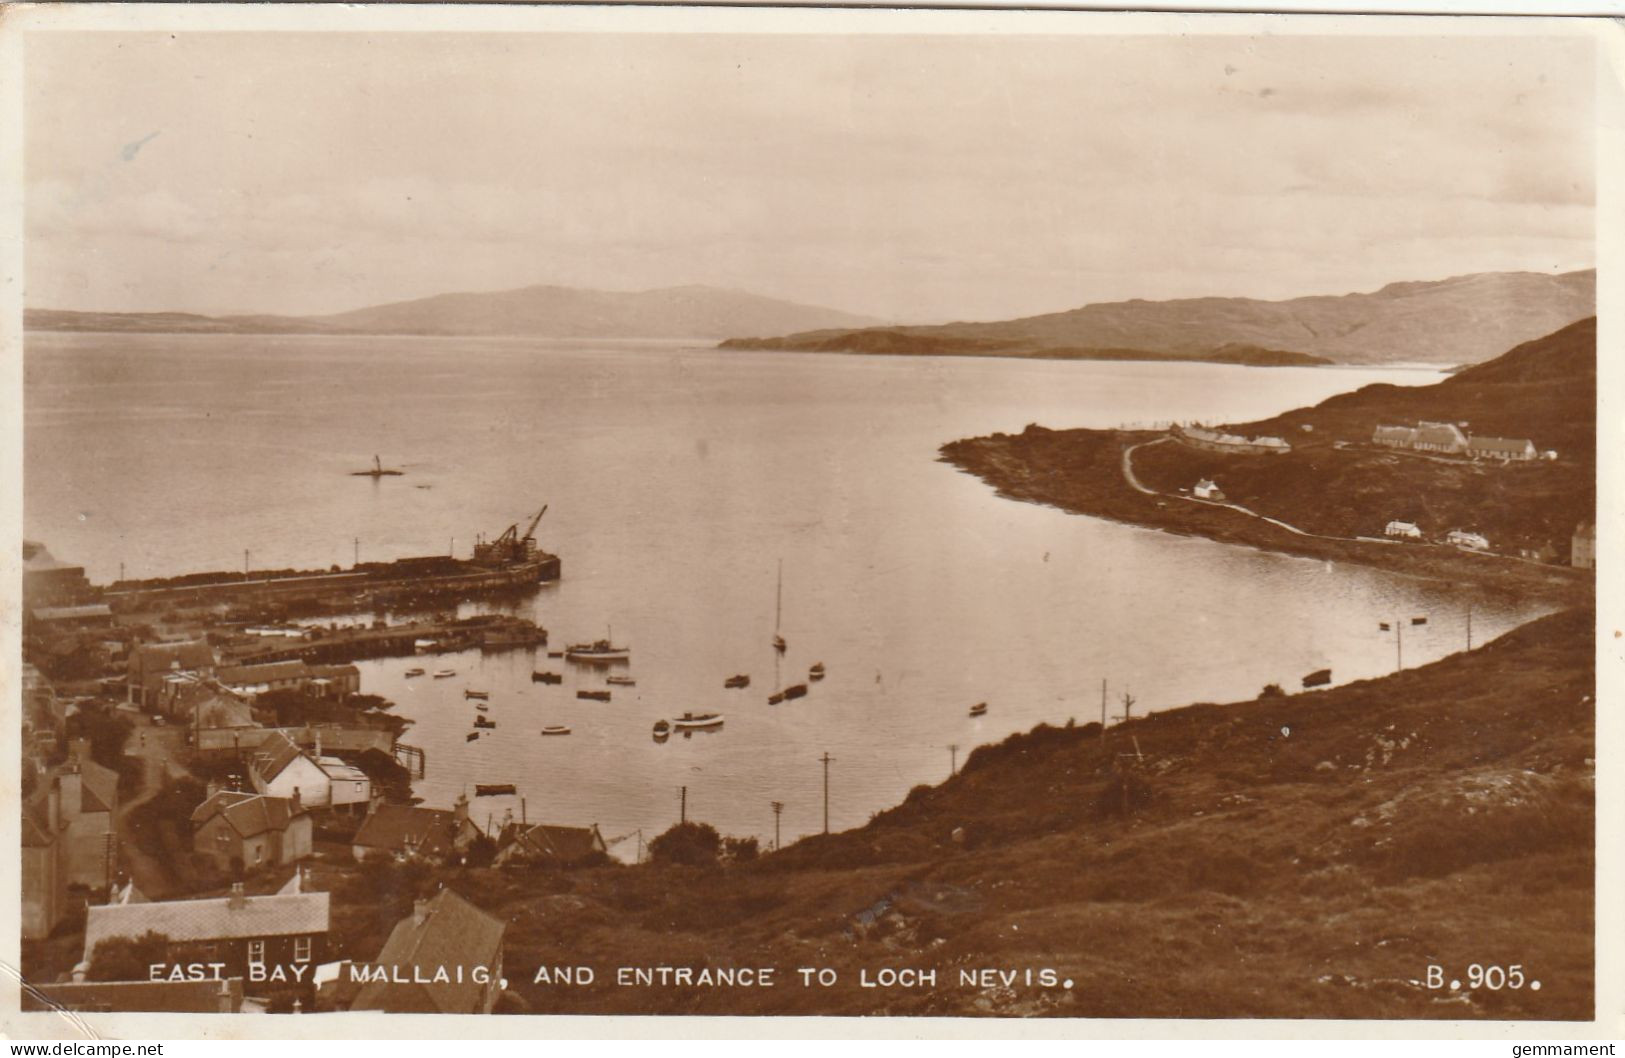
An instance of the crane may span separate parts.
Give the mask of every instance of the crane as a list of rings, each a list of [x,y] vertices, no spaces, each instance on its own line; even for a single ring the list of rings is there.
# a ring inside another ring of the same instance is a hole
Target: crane
[[[548,508],[545,504],[530,523],[524,535],[519,535],[517,522],[506,528],[495,540],[476,545],[474,559],[480,562],[506,563],[523,561],[534,556],[537,546],[534,540],[534,531]]]

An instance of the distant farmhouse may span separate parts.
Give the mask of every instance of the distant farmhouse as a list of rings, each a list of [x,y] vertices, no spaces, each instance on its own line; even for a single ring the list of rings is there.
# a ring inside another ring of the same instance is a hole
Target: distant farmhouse
[[[1385,536],[1412,539],[1419,539],[1423,535],[1420,527],[1413,523],[1397,520],[1391,520],[1385,528]]]
[[[1531,440],[1490,437],[1470,437],[1458,424],[1421,421],[1414,427],[1381,424],[1375,428],[1371,443],[1392,448],[1509,461],[1534,461],[1541,456]]]

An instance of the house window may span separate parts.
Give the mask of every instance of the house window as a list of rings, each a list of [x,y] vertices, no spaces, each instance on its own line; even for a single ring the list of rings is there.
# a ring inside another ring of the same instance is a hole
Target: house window
[[[294,944],[294,958],[296,963],[307,963],[311,961],[312,952],[311,947],[312,942],[309,936],[295,937]]]
[[[354,792],[358,794],[362,792],[363,784],[359,781],[354,783]]]
[[[265,956],[265,940],[250,940],[247,945],[248,957],[249,964],[263,964]]]

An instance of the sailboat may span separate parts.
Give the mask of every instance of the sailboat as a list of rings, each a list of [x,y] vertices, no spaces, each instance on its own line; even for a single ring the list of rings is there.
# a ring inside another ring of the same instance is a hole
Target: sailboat
[[[787,649],[787,644],[781,633],[780,628],[782,621],[782,559],[780,559],[778,569],[778,580],[776,598],[775,625],[775,633],[773,639],[773,647],[782,655]]]
[[[385,476],[401,476],[403,472],[396,469],[383,468],[379,456],[375,454],[373,469],[351,472],[351,476],[364,476],[376,479]]]

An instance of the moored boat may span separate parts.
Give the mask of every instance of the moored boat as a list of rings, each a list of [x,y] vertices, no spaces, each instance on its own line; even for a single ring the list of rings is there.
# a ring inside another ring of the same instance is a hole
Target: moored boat
[[[572,661],[597,663],[629,660],[630,648],[615,646],[608,638],[588,644],[576,644],[568,646],[564,653],[565,658]]]
[[[477,710],[482,713],[487,712],[489,708],[488,704],[480,703],[475,706]]]
[[[636,686],[636,681],[633,677],[625,676],[610,676],[606,678],[606,683],[617,686]]]
[[[433,674],[433,678],[438,679],[450,678],[456,675],[455,669],[438,669]]]
[[[671,734],[671,725],[669,721],[665,719],[660,719],[655,722],[652,729],[653,738],[657,741],[663,741]]]
[[[481,729],[493,729],[497,726],[495,721],[483,716],[479,716],[474,719],[474,727]]]
[[[471,742],[477,740],[479,737],[479,731],[469,732],[464,741]]]
[[[782,692],[775,692],[768,697],[768,704],[773,705],[781,704],[785,699],[784,693]]]
[[[554,659],[563,658],[564,656],[564,651],[548,651],[547,656]]]
[[[1302,680],[1302,685],[1305,689],[1328,685],[1332,682],[1332,669],[1324,668],[1306,675]]]
[[[726,679],[724,685],[725,689],[736,689],[745,688],[750,685],[750,677],[746,674],[737,674]]]
[[[425,670],[422,668],[413,667],[405,671],[404,676],[408,678],[419,677],[425,675]]]
[[[532,682],[547,684],[561,684],[563,678],[561,674],[555,673],[548,671],[533,671],[531,676]]]
[[[972,717],[979,717],[985,715],[988,709],[987,702],[982,702],[970,707],[968,715]]]
[[[475,784],[476,797],[491,796],[511,795],[516,793],[516,786],[512,784]]]
[[[465,689],[464,694],[465,699],[484,700],[488,700],[490,694],[486,691],[472,690]]]
[[[576,697],[581,700],[588,700],[604,702],[610,701],[612,696],[610,691],[605,690],[577,690]]]
[[[672,727],[677,730],[694,730],[721,727],[725,720],[722,714],[713,713],[695,714],[691,712],[685,712],[673,722]]]
[[[783,692],[785,700],[794,700],[805,696],[808,692],[808,687],[804,684],[797,684],[785,688]]]
[[[817,662],[809,670],[809,680],[814,681],[822,680],[826,674],[826,670],[823,662]]]
[[[568,726],[560,725],[550,725],[542,728],[540,733],[544,736],[557,736],[568,735],[572,732]]]

